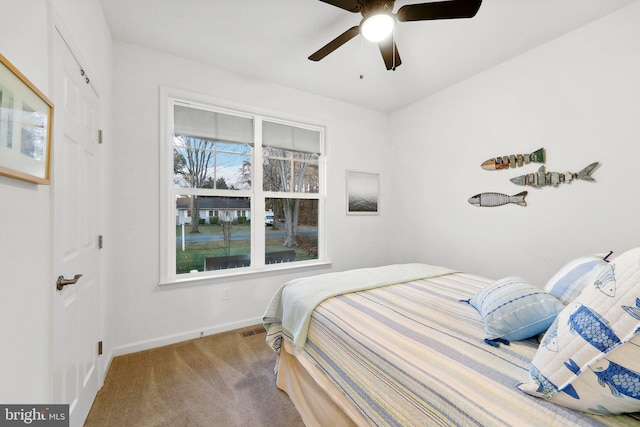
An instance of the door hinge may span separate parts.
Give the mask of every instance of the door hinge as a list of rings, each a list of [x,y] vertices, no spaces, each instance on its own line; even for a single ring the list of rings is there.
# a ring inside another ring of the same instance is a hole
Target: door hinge
[[[103,132],[100,128],[100,130],[98,130],[98,143],[101,144],[103,143]]]
[[[102,355],[103,353],[103,341],[99,341],[98,344],[98,355]]]
[[[98,249],[102,249],[103,247],[103,235],[99,235],[98,238]]]

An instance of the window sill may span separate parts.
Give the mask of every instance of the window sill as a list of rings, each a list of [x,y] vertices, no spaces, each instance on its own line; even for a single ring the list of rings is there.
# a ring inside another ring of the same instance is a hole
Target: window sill
[[[283,263],[261,268],[244,268],[217,270],[214,275],[209,272],[202,272],[190,274],[185,277],[164,280],[159,282],[160,288],[170,288],[178,286],[190,286],[212,284],[223,280],[227,281],[231,279],[250,279],[255,277],[276,275],[284,273],[306,270],[324,269],[332,266],[332,261],[315,261],[307,263],[302,262],[290,263]]]

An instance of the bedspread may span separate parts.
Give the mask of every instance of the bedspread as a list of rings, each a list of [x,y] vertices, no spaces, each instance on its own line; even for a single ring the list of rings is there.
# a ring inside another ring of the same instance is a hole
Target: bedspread
[[[320,304],[312,314],[303,355],[316,364],[367,420],[373,426],[442,426],[447,425],[470,426],[526,425],[555,426],[575,425],[590,426],[607,425],[638,426],[638,419],[631,416],[602,417],[580,413],[527,395],[516,389],[516,385],[526,379],[530,363],[539,343],[534,340],[519,341],[497,348],[484,344],[484,328],[480,317],[474,308],[459,300],[466,299],[492,281],[474,275],[458,273],[417,280],[332,297]]]
[[[350,292],[358,291],[422,278],[433,277],[456,272],[448,268],[417,263],[409,263],[370,268],[355,269],[343,272],[331,273],[296,279],[284,284],[275,294],[265,312],[263,319],[267,331],[272,323],[278,323],[282,325],[280,332],[292,339],[296,349],[302,349],[306,341],[308,327],[312,312],[318,304],[330,297]],[[271,335],[272,340],[277,338]]]

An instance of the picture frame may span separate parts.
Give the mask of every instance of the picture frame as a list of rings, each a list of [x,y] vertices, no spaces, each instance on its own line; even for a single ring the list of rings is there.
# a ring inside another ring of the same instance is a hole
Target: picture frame
[[[14,66],[0,53],[0,175],[9,177],[32,183],[46,185],[50,184],[50,167],[52,127],[54,106],[52,102],[39,90]]]
[[[378,173],[373,173],[348,170],[346,177],[346,192],[347,198],[346,202],[348,215],[379,215],[380,184],[380,177]]]

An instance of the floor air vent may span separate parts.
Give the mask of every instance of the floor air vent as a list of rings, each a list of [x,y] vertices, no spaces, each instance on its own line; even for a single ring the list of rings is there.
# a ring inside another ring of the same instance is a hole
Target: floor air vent
[[[254,329],[241,332],[240,334],[245,338],[251,336],[263,333],[264,333],[267,331],[263,328],[258,328]]]

